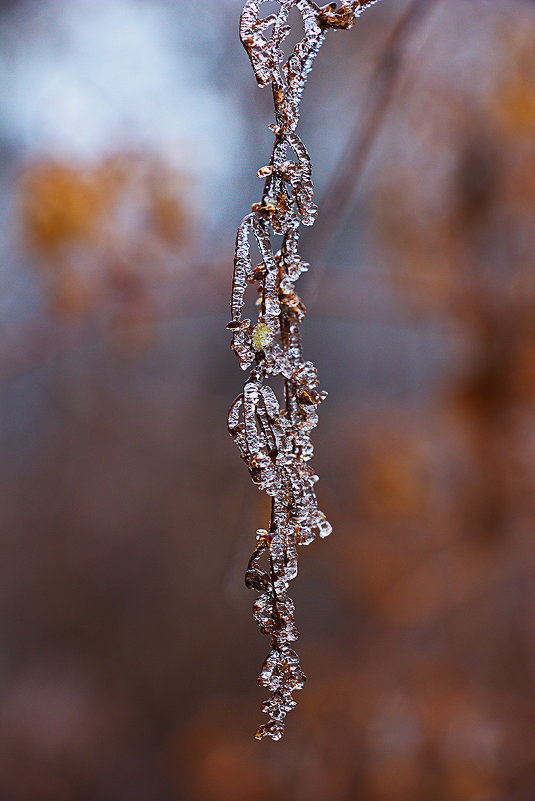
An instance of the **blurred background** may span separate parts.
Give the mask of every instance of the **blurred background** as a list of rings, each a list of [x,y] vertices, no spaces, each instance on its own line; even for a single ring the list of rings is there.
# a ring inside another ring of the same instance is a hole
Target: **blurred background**
[[[366,13],[350,33],[330,33],[306,89],[300,134],[313,160],[320,219],[303,237],[302,253],[313,266],[298,288],[310,312],[304,325],[304,345],[329,393],[315,436],[320,504],[335,526],[332,538],[301,551],[301,573],[294,586],[303,668],[310,678],[280,744],[253,741],[264,694],[254,682],[269,647],[250,617],[254,597],[242,583],[256,528],[267,523],[267,499],[253,487],[226,429],[226,411],[244,381],[226,332],[235,228],[262,190],[254,172],[267,162],[272,138],[270,92],[258,90],[236,33],[241,0],[3,0],[0,13],[0,633],[0,800],[5,801],[471,801],[534,801],[535,785],[535,4],[526,0],[385,0]]]

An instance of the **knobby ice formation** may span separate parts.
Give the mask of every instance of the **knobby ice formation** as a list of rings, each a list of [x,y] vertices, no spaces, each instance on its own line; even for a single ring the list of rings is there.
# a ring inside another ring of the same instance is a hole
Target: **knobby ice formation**
[[[271,85],[275,111],[275,124],[271,125],[275,140],[270,162],[256,173],[266,179],[261,200],[242,221],[237,232],[229,329],[233,336],[232,346],[243,370],[249,372],[242,392],[229,409],[228,426],[255,484],[273,499],[269,528],[257,530],[256,545],[245,576],[246,586],[260,593],[254,604],[254,616],[262,632],[271,638],[271,648],[257,682],[271,692],[261,709],[270,719],[258,729],[257,738],[281,739],[286,715],[296,704],[291,694],[304,686],[305,678],[298,657],[291,645],[298,637],[294,619],[294,604],[287,594],[290,581],[298,575],[297,545],[308,545],[318,536],[327,537],[332,527],[318,507],[314,486],[318,479],[309,463],[314,451],[309,434],[318,422],[317,408],[327,395],[320,391],[316,368],[304,358],[299,327],[307,311],[294,289],[295,282],[309,267],[298,254],[300,225],[313,225],[316,216],[309,153],[295,132],[298,123],[300,100],[310,70],[328,29],[349,29],[363,10],[379,0],[356,0],[320,7],[309,0],[279,0],[278,11],[262,18],[260,9],[265,0],[247,0],[240,19],[240,36],[260,87]],[[287,21],[292,7],[301,12],[305,35],[285,62],[281,46],[292,30]],[[242,319],[248,285],[258,286],[258,320]],[[284,382],[284,409],[269,383],[270,377],[281,375]],[[253,236],[262,259],[259,265],[252,264],[250,245]],[[278,236],[280,247],[275,251],[272,242]]]

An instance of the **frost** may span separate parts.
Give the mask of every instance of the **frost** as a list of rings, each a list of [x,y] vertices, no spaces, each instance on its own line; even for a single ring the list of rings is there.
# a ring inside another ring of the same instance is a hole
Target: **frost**
[[[265,0],[247,0],[240,19],[240,37],[249,57],[259,86],[272,86],[276,123],[271,126],[275,139],[270,163],[258,169],[257,177],[266,179],[262,198],[241,223],[237,231],[229,329],[233,336],[232,346],[243,370],[250,370],[241,395],[232,403],[227,424],[256,485],[273,499],[269,529],[258,529],[256,543],[245,577],[246,586],[259,593],[252,611],[262,632],[271,638],[271,648],[257,682],[271,692],[261,708],[270,720],[259,728],[256,737],[282,738],[286,714],[296,705],[291,694],[304,686],[305,678],[296,653],[288,646],[299,637],[294,623],[294,605],[286,592],[298,572],[297,547],[329,535],[332,527],[318,507],[314,487],[318,479],[309,464],[314,451],[309,435],[318,422],[317,408],[327,395],[319,390],[317,371],[312,363],[304,359],[299,328],[307,310],[295,291],[295,282],[309,267],[298,255],[300,225],[313,225],[316,215],[310,158],[295,130],[299,121],[300,101],[308,75],[328,29],[349,29],[363,10],[379,0],[356,0],[320,7],[310,0],[280,0],[278,12],[261,19],[259,10]],[[281,46],[291,30],[286,22],[293,7],[301,13],[305,35],[285,62]],[[251,284],[259,287],[258,320],[242,319],[246,289]],[[278,374],[284,378],[284,409],[267,381]],[[263,263],[253,268],[250,250],[251,235],[256,240]],[[272,242],[274,235],[282,237],[280,248],[274,253]]]

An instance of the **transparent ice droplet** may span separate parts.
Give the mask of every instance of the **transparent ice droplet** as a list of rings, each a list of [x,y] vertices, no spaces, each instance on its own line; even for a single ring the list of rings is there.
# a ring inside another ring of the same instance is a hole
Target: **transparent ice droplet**
[[[284,727],[281,721],[271,720],[269,722],[260,726],[255,736],[255,738],[259,740],[265,737],[271,737],[275,742],[282,738],[284,731]]]

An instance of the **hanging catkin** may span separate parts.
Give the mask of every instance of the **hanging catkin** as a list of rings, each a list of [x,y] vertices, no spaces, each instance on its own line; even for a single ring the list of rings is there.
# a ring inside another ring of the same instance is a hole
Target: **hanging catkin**
[[[287,593],[290,581],[297,576],[297,547],[329,535],[332,527],[318,507],[314,486],[318,479],[310,465],[313,449],[309,434],[318,422],[317,408],[327,395],[319,390],[316,367],[304,358],[299,330],[306,309],[294,289],[295,282],[308,267],[298,254],[300,225],[312,225],[316,217],[310,161],[307,150],[296,134],[301,96],[311,67],[329,29],[349,29],[363,10],[379,0],[357,0],[320,7],[308,0],[281,0],[278,11],[262,18],[259,10],[265,0],[247,0],[240,19],[240,35],[260,87],[272,86],[276,122],[271,126],[275,139],[270,162],[258,171],[258,177],[266,179],[262,198],[240,224],[237,234],[229,329],[233,335],[232,345],[247,376],[243,391],[231,406],[228,419],[229,431],[238,446],[255,484],[273,499],[269,528],[257,530],[256,543],[246,574],[246,585],[260,594],[254,604],[254,616],[263,633],[271,637],[271,649],[257,681],[271,692],[261,709],[270,717],[257,731],[258,740],[267,735],[277,741],[283,734],[285,716],[295,705],[292,693],[303,686],[305,679],[297,654],[291,646],[298,636],[294,621],[294,605]],[[287,23],[291,8],[301,12],[305,35],[285,62],[281,47],[292,29]],[[258,320],[242,319],[248,285],[258,286]],[[269,383],[271,377],[281,375],[285,383],[283,408]],[[250,238],[255,238],[262,262],[253,266],[250,250]]]

